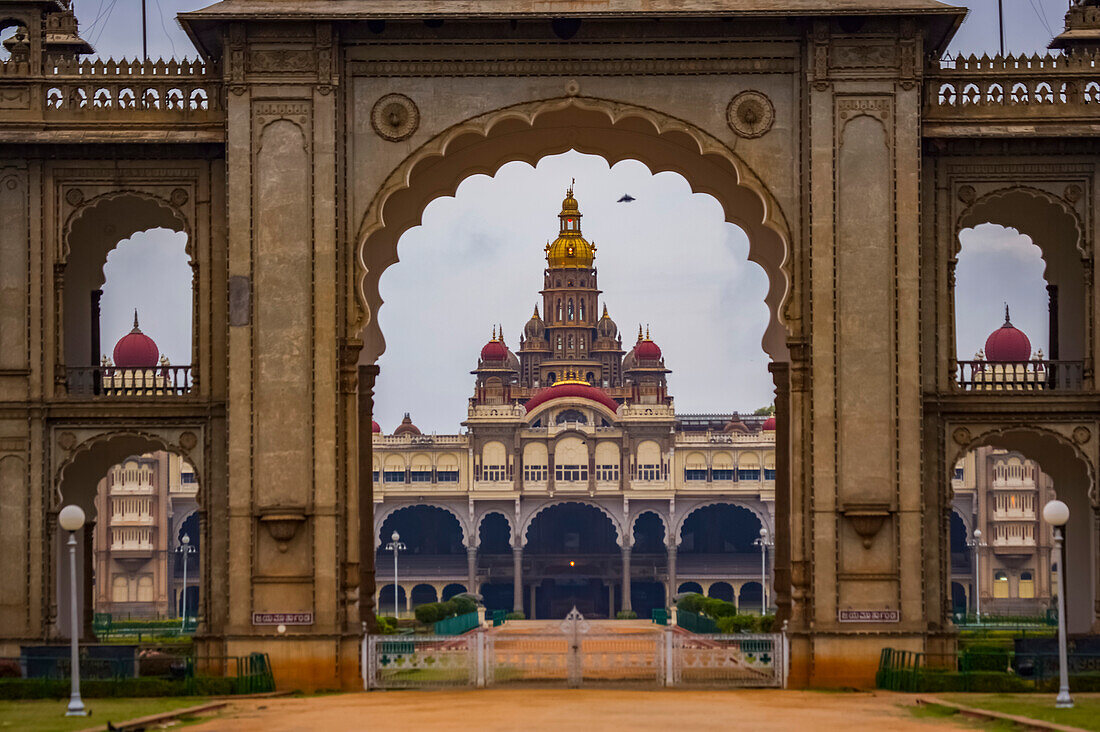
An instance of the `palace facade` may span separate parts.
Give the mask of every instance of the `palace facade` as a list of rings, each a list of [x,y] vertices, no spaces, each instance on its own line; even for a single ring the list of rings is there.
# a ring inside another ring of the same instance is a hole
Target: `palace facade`
[[[558,237],[547,245],[541,304],[523,327],[517,354],[496,331],[480,352],[464,433],[451,435],[423,435],[408,415],[389,435],[373,424],[377,599],[381,612],[394,613],[392,534],[399,533],[397,612],[465,591],[479,593],[489,608],[516,610],[534,618],[563,617],[575,604],[584,614],[605,617],[632,610],[646,615],[680,592],[703,592],[760,612],[764,603],[762,583],[761,531],[772,537],[775,482],[775,420],[762,416],[677,414],[667,387],[668,370],[660,347],[641,326],[629,351],[605,303],[601,308],[594,246],[581,235],[581,211],[570,187],[561,207]]]

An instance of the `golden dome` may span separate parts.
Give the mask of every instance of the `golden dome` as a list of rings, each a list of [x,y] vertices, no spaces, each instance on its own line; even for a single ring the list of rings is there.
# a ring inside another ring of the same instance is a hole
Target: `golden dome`
[[[571,185],[566,194],[559,217],[560,221],[560,229],[558,238],[546,246],[547,261],[550,268],[577,268],[590,269],[593,265],[596,247],[583,238],[580,227],[581,216],[578,204],[573,195],[573,189]]]

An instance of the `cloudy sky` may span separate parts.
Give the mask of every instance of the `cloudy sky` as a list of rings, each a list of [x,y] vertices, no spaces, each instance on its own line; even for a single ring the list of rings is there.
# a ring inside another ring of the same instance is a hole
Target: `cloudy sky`
[[[648,325],[673,371],[670,382],[679,412],[747,411],[772,402],[772,388],[760,342],[769,316],[762,300],[768,285],[762,269],[746,260],[748,243],[742,231],[724,222],[715,199],[691,192],[685,180],[672,173],[653,175],[641,163],[626,161],[610,168],[602,158],[571,153],[542,159],[535,168],[523,163],[506,164],[494,177],[476,176],[462,182],[455,197],[438,199],[427,208],[422,225],[406,233],[399,244],[400,263],[386,272],[380,284],[385,303],[378,316],[387,340],[377,392],[377,420],[390,432],[407,410],[424,431],[455,432],[464,415],[478,353],[495,323],[502,323],[507,344],[515,349],[522,326],[538,299],[545,241],[555,235],[561,196],[571,177],[582,209],[584,234],[595,241],[603,296],[629,347],[640,323]],[[142,326],[174,364],[190,362],[190,274],[180,234],[153,230],[121,243],[106,261],[102,327],[105,354],[132,325],[133,308],[140,309]],[[965,233],[958,268],[958,353],[968,359],[1003,320],[1004,303],[1011,305],[1013,323],[1030,335],[1035,348],[1046,346],[1046,297],[1038,248],[1012,230],[986,225]],[[83,36],[105,57],[132,57],[141,55],[139,0],[75,0]],[[1006,51],[1014,53],[1040,52],[1059,29],[1069,0],[1004,0]],[[148,23],[150,56],[195,55],[174,14],[210,4],[185,0],[149,0]],[[952,44],[952,53],[995,53],[998,49],[997,0],[958,0],[972,12]],[[615,202],[625,191],[638,199],[629,205]]]

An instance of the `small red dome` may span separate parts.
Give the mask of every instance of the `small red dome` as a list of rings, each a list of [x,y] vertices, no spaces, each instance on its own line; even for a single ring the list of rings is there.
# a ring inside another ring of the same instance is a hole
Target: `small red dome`
[[[634,349],[635,357],[640,360],[660,360],[662,357],[662,351],[656,343],[648,339],[646,339],[637,343]]]
[[[985,344],[985,357],[992,362],[1013,362],[1030,360],[1032,352],[1030,341],[1026,334],[1012,326],[1006,306],[1006,319],[1003,326],[990,334]]]
[[[770,416],[762,423],[762,431],[775,431],[776,427],[776,420],[774,416]]]
[[[613,412],[617,410],[619,405],[603,390],[589,385],[573,383],[563,383],[541,390],[528,400],[525,405],[527,413],[531,413],[537,407],[551,400],[564,397],[582,398],[597,402],[605,406]]]
[[[497,340],[490,340],[481,350],[481,359],[484,361],[505,361],[507,358],[507,349],[501,341]]]
[[[372,420],[372,433],[379,434],[383,431],[380,426],[377,422]]]
[[[160,355],[159,348],[153,340],[141,332],[138,326],[137,312],[135,311],[134,327],[131,332],[121,338],[116,344],[113,351],[113,361],[115,366],[126,368],[152,368],[157,366]]]
[[[394,436],[411,435],[421,435],[421,431],[413,424],[409,413],[405,413],[404,417],[401,423],[394,431]]]

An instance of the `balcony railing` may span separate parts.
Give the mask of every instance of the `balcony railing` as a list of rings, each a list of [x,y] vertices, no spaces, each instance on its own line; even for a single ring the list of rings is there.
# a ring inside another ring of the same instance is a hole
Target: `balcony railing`
[[[1083,361],[1073,361],[1034,360],[1014,362],[993,362],[984,360],[958,361],[958,388],[965,391],[1000,393],[1012,392],[1080,391],[1083,387]]]
[[[66,389],[69,396],[94,397],[139,397],[182,396],[190,393],[192,385],[191,365],[173,366],[166,365],[153,368],[137,368],[106,366],[66,368]]]

